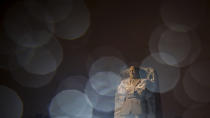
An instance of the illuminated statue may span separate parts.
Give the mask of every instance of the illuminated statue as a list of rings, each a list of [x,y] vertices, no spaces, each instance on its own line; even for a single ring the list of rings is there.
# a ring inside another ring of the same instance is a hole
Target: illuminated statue
[[[158,88],[157,84],[157,80],[155,78],[154,68],[147,68],[145,67],[139,68],[132,66],[129,69],[129,78],[122,80],[119,86],[118,87],[115,97],[115,110],[114,117],[117,118],[148,118],[148,117],[152,118],[156,118],[155,113],[156,112],[155,99],[154,93],[150,92],[150,90]]]

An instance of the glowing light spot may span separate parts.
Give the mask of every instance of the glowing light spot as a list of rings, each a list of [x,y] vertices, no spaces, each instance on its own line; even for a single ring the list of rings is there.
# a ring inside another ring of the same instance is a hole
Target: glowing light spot
[[[56,36],[61,37],[59,38],[67,39],[71,40],[76,39],[80,37],[86,33],[90,24],[90,18],[88,10],[83,0],[74,0],[73,3],[73,7],[71,15],[70,15],[65,19],[61,21],[56,23],[55,26],[55,32]]]
[[[151,54],[155,54],[155,56],[153,58],[160,63],[165,64],[164,60],[160,57],[160,53],[162,53],[162,56],[170,57],[172,56],[168,56],[170,55],[163,52],[159,52],[159,48],[158,46],[161,36],[167,29],[167,27],[163,25],[162,25],[158,27],[152,32],[149,42],[149,49]]]
[[[9,88],[4,86],[0,86],[1,99],[0,102],[1,106],[0,104],[0,117],[5,118],[20,118],[22,117],[23,109],[23,104],[20,97],[19,97],[15,91]]]
[[[157,73],[157,76],[159,85],[159,89],[153,89],[153,87],[148,87],[148,88],[150,91],[164,93],[169,91],[173,89],[176,85],[179,80],[180,76],[180,72],[179,68],[174,67],[164,64],[162,64],[156,61],[153,57],[158,56],[160,55],[158,53],[154,53],[156,54],[153,54],[147,57],[143,60],[141,66],[139,67],[150,67],[154,68]]]
[[[201,61],[194,63],[190,66],[189,71],[194,80],[196,80],[198,82],[203,86],[210,87],[209,71],[210,69],[210,61]]]
[[[165,0],[162,5],[161,10],[160,10],[163,21],[170,29],[181,32],[186,32],[195,29],[200,22],[201,22],[205,12],[205,4],[201,1],[190,1],[190,2],[187,0],[174,0],[176,1]]]
[[[85,84],[88,79],[86,77],[82,76],[71,76],[67,78],[63,80],[62,80],[58,87],[57,91],[60,92],[64,90],[69,90],[74,89],[82,91],[85,89]]]
[[[62,20],[63,20],[70,15],[71,15],[72,9],[72,0],[52,0],[42,1],[32,0],[28,0],[24,2],[25,7],[32,17],[36,18],[36,20],[44,21],[46,22],[53,23],[58,22]]]
[[[176,58],[168,53],[162,52],[160,52],[158,56],[162,57],[161,58],[164,62],[162,63],[163,65],[165,61],[165,65],[166,64],[171,65],[175,65],[179,62],[175,59]]]
[[[54,118],[69,118],[69,116],[54,116],[56,117],[51,117]]]
[[[77,90],[64,90],[56,95],[52,100],[50,105],[49,112],[51,117],[60,117],[58,116],[71,117],[82,118],[86,117],[87,118],[91,118],[92,116],[92,110],[93,110],[86,95],[83,93]]]
[[[124,57],[122,53],[118,50],[112,47],[108,46],[101,46],[103,47],[99,47],[95,49],[95,50],[90,53],[87,64],[87,65],[88,70],[93,62],[102,57],[115,57],[119,59],[124,60]]]
[[[37,21],[29,16],[29,14],[25,11],[28,11],[24,8],[23,3],[19,3],[15,6],[11,7],[6,14],[4,21],[4,25],[6,33],[7,33],[8,37],[18,44],[19,46],[30,47],[38,47],[43,45],[47,43],[52,37],[53,28],[52,24],[47,23],[45,22],[41,22]]]
[[[180,84],[179,82],[175,88],[174,87],[173,93],[174,97],[178,103],[179,103],[184,107],[189,107],[195,103],[196,102],[192,100],[186,93],[183,86],[183,85],[182,81]]]
[[[21,85],[25,87],[29,87],[36,88],[42,87],[48,84],[53,78],[55,74],[55,72],[52,72],[45,75],[40,75],[29,73],[24,69],[20,66],[19,66],[16,58],[15,57],[11,57],[11,58],[9,62],[9,66],[12,77],[12,79],[13,79]]]
[[[89,72],[89,77],[91,77],[98,72],[112,72],[118,75],[120,75],[120,72],[126,68],[127,66],[123,61],[115,57],[103,57],[97,60],[92,64],[90,69]]]
[[[50,50],[43,49],[45,48],[39,49],[41,48],[37,49],[21,48],[23,49],[16,49],[18,50],[17,54],[17,58],[19,63],[27,72],[35,74],[43,75],[47,74],[56,70],[56,61],[54,57],[49,51]]]
[[[203,86],[201,85],[196,81],[194,79],[190,73],[188,69],[187,72],[186,72],[184,77],[183,82],[184,89],[187,94],[192,100],[203,103],[208,103],[210,101],[210,97],[209,92],[210,88],[208,87]]]
[[[55,39],[52,39],[49,43],[41,47],[37,48],[31,48],[17,47],[16,52],[17,60],[18,62],[27,72],[40,75],[45,75],[52,72],[56,71],[56,70],[60,64],[62,60],[62,49],[59,44]]]
[[[178,65],[178,63],[183,61],[189,53],[191,49],[191,43],[189,35],[186,33],[176,32],[168,30],[161,35],[159,42],[158,48],[160,52],[163,52],[172,55],[175,59],[176,61],[169,59],[169,57],[165,55],[160,55],[162,60],[164,60],[164,62],[170,65]],[[176,47],[179,46],[179,48]]]
[[[90,81],[91,85],[95,90],[98,94],[102,95],[111,96],[115,96],[115,93],[117,88],[121,81],[121,77],[115,74],[116,73],[108,72],[99,72],[97,73],[90,78]]]
[[[106,112],[110,112],[114,110],[114,105],[115,105],[114,101],[114,97],[112,96],[103,96],[98,94],[92,86],[90,82],[87,82],[85,89],[85,92],[89,99],[93,108],[99,111]]]
[[[201,43],[198,36],[197,36],[196,32],[178,32],[171,30],[164,26],[160,26],[156,28],[151,35],[149,42],[149,49],[151,54],[155,53],[159,53],[159,55],[156,54],[153,58],[160,63],[165,64],[169,64],[167,65],[178,67],[182,67],[187,66],[191,64],[196,60],[199,55],[201,51]],[[177,48],[177,45],[179,45],[179,48]]]

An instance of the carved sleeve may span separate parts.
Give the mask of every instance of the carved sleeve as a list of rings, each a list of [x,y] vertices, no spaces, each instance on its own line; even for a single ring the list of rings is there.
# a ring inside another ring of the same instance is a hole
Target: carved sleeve
[[[147,88],[151,91],[157,91],[158,87],[158,81],[156,73],[154,69],[150,67],[141,67],[141,69],[145,70],[147,74],[146,75],[146,79],[148,80],[146,84],[146,88]]]
[[[126,95],[126,91],[124,83],[124,81],[122,81],[119,86],[118,85],[117,91],[115,95],[115,115],[118,113],[121,107],[125,101]]]

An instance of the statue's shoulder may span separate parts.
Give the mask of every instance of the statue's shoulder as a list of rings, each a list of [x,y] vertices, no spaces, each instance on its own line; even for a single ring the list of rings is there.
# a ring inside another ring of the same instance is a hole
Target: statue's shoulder
[[[128,81],[129,83],[129,79],[125,78],[127,79],[123,79],[117,89],[117,93],[120,94],[125,94],[126,93],[126,89],[129,84]]]
[[[120,87],[122,87],[126,86],[129,82],[129,78],[125,78],[127,79],[123,79],[120,84]]]
[[[125,79],[121,81],[122,84],[126,84],[131,80],[128,78]]]
[[[144,70],[150,73],[150,72],[154,72],[154,68],[150,67],[140,67],[140,69]]]

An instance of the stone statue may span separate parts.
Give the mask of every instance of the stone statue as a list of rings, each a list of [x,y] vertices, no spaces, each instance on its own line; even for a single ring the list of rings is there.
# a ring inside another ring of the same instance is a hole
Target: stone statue
[[[118,87],[115,97],[115,107],[114,118],[156,118],[155,115],[156,108],[155,103],[155,98],[153,93],[148,90],[148,86],[150,90],[151,89],[157,89],[157,83],[154,76],[154,69],[152,68],[147,68],[145,67],[139,68],[132,66],[131,66],[128,71],[129,71],[129,78],[122,80],[119,86]],[[141,73],[141,71],[144,71],[144,73]]]

